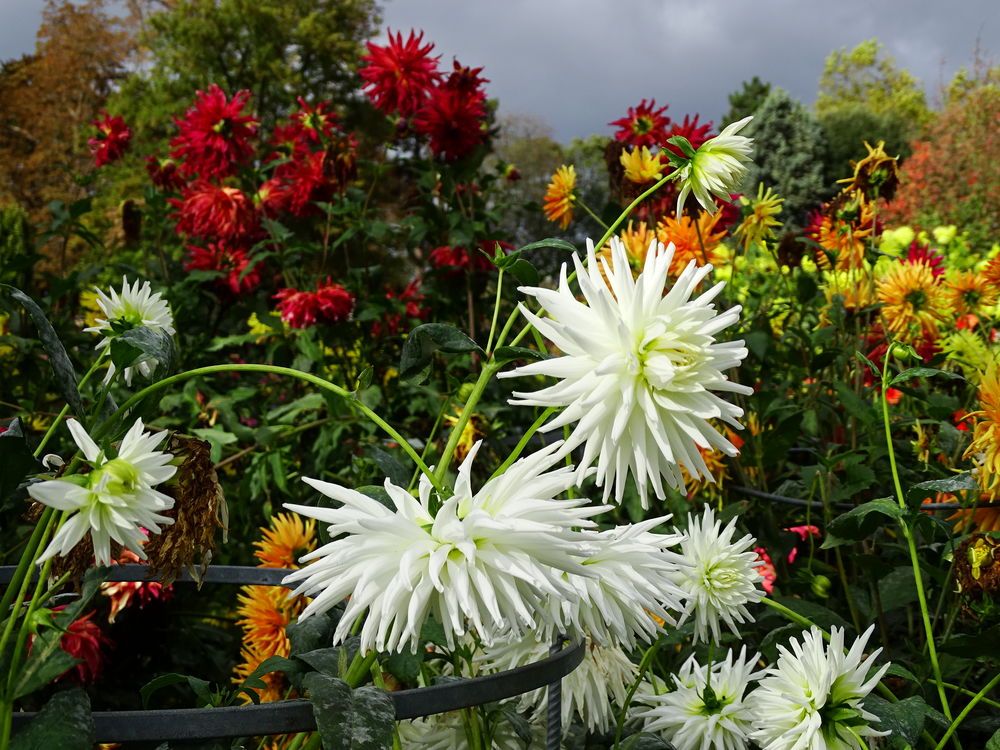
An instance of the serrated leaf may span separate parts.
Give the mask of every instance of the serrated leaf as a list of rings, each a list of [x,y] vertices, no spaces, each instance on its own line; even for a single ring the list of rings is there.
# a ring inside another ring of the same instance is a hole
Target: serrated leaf
[[[544,248],[551,248],[565,250],[574,253],[577,251],[576,247],[571,243],[565,240],[556,238],[549,238],[531,243],[518,249],[518,252]]]
[[[433,355],[438,351],[446,353],[464,353],[476,351],[483,352],[474,341],[456,327],[443,324],[431,323],[418,326],[409,333],[402,350],[399,371],[401,380],[420,383],[428,376]]]
[[[60,392],[77,415],[83,415],[84,411],[77,386],[78,381],[71,361],[62,343],[44,313],[35,301],[21,290],[6,284],[0,284],[0,291],[26,309],[37,330],[39,338],[48,356]]]
[[[943,375],[951,379],[966,380],[963,376],[957,373],[933,368],[921,367],[915,367],[904,370],[891,379],[889,385],[891,386],[918,378],[924,378],[939,375]]]
[[[317,725],[324,747],[348,750],[382,750],[391,746],[395,719],[393,703],[388,693],[370,686],[363,687],[353,691],[343,680],[316,673],[310,673],[303,678],[303,684],[309,695]]]
[[[71,689],[55,693],[32,720],[11,739],[10,750],[89,750],[95,746],[95,727],[88,695],[80,688]]]

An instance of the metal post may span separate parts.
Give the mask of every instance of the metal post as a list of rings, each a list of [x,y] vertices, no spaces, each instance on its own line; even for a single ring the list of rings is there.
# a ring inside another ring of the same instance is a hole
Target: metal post
[[[562,735],[561,712],[561,677],[547,686],[547,741],[546,746],[547,750],[560,750]],[[565,636],[558,634],[550,648],[550,655],[558,653],[561,649]]]

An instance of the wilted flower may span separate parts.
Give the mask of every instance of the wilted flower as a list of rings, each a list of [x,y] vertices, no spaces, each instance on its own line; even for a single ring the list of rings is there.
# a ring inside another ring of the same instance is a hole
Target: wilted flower
[[[864,709],[863,700],[878,682],[890,665],[883,665],[868,679],[868,674],[881,648],[862,661],[864,648],[874,628],[872,624],[845,655],[843,628],[832,627],[829,645],[825,645],[820,631],[816,627],[803,634],[801,642],[793,637],[788,648],[778,645],[779,655],[777,664],[769,668],[757,688],[751,692],[748,701],[754,720],[750,738],[764,750],[865,750],[869,745],[866,739],[889,734],[873,730],[868,723],[879,719]]]
[[[667,293],[663,293],[674,250],[651,242],[642,274],[633,279],[624,248],[618,238],[611,238],[612,263],[597,259],[592,243],[588,242],[588,264],[586,269],[575,254],[573,259],[583,301],[570,289],[564,264],[558,290],[522,286],[521,291],[535,297],[550,317],[541,318],[521,308],[527,319],[562,351],[564,355],[520,367],[500,377],[544,375],[556,377],[560,382],[533,393],[515,392],[511,404],[563,408],[563,412],[541,428],[547,432],[577,421],[564,450],[585,446],[578,470],[581,481],[588,467],[597,462],[596,480],[608,498],[614,485],[616,500],[622,501],[627,475],[633,475],[644,507],[648,505],[647,490],[650,483],[658,497],[664,497],[662,478],[672,487],[683,487],[682,465],[692,477],[712,477],[697,447],[715,447],[732,457],[737,449],[709,423],[717,418],[738,429],[742,410],[718,397],[713,390],[750,394],[751,388],[727,380],[722,371],[737,366],[747,353],[742,341],[717,343],[714,335],[738,320],[740,306],[719,315],[711,302],[724,286],[721,282],[691,300],[692,294],[712,269],[690,263]]]
[[[41,503],[72,514],[65,521],[39,559],[39,563],[57,555],[67,555],[86,534],[91,534],[96,559],[99,565],[111,565],[111,539],[124,546],[143,560],[147,558],[142,546],[148,537],[146,531],[160,533],[159,524],[171,524],[173,520],[160,514],[174,506],[174,499],[152,488],[173,476],[176,470],[170,463],[173,455],[153,449],[166,437],[166,432],[146,434],[141,418],[137,420],[122,440],[116,458],[110,458],[104,453],[76,420],[69,418],[67,425],[77,445],[92,468],[90,473],[30,484],[28,490],[31,497]]]
[[[548,220],[559,224],[561,229],[565,230],[572,220],[572,210],[575,197],[574,191],[576,183],[576,176],[575,167],[563,165],[559,167],[552,177],[544,197],[544,211]]]
[[[185,112],[184,118],[175,120],[180,133],[169,143],[173,148],[170,155],[180,163],[180,168],[185,174],[205,179],[226,177],[234,173],[238,166],[249,160],[253,153],[253,147],[249,140],[257,134],[257,119],[242,112],[248,104],[251,94],[246,90],[239,91],[229,101],[219,85],[212,83],[207,92],[197,91],[195,104]]]
[[[174,335],[173,317],[168,306],[159,293],[153,293],[147,280],[140,286],[137,279],[131,286],[123,275],[123,286],[120,294],[111,288],[109,296],[97,288],[97,302],[105,318],[96,318],[96,325],[85,328],[85,332],[102,334],[103,338],[96,346],[97,351],[108,347],[114,337],[128,330],[143,327],[162,331],[167,335]],[[144,360],[133,366],[126,367],[123,372],[124,381],[130,386],[135,371],[148,378],[157,364],[151,360]],[[116,371],[114,363],[110,361],[104,382],[109,382]]]
[[[91,123],[98,131],[98,135],[88,139],[88,145],[95,158],[96,166],[99,167],[117,160],[124,155],[131,137],[131,132],[121,116],[110,116],[106,111],[100,110],[102,118]]]
[[[758,557],[754,549],[755,539],[748,534],[733,542],[736,519],[732,519],[723,529],[711,508],[706,507],[701,518],[690,516],[688,529],[681,542],[681,556],[690,566],[678,569],[676,583],[685,592],[687,600],[681,623],[693,614],[695,623],[694,641],[711,639],[716,643],[720,637],[719,621],[723,621],[733,633],[739,635],[736,624],[754,620],[745,606],[763,599],[764,593],[758,586],[763,577],[758,569]]]
[[[616,140],[637,148],[644,146],[648,148],[662,144],[667,140],[667,128],[670,124],[670,118],[662,114],[668,109],[667,104],[657,109],[655,103],[655,99],[649,100],[643,99],[638,107],[629,107],[627,116],[608,124],[619,128],[615,135]]]
[[[285,578],[286,583],[302,581],[294,593],[315,597],[302,614],[303,618],[327,610],[351,595],[334,636],[335,643],[344,639],[360,614],[368,613],[360,633],[362,648],[395,651],[407,644],[416,649],[423,622],[429,614],[443,625],[449,645],[472,626],[484,644],[543,625],[538,618],[546,597],[571,594],[561,574],[591,575],[582,563],[586,547],[579,528],[594,526],[589,517],[605,510],[606,506],[583,506],[585,499],[555,499],[575,482],[569,466],[546,472],[559,460],[559,443],[519,460],[476,492],[471,487],[472,465],[479,443],[460,466],[453,493],[433,512],[431,483],[425,476],[420,479],[419,499],[387,480],[384,486],[393,507],[342,486],[307,478],[305,482],[342,505],[333,508],[285,505],[291,510],[328,524],[332,542],[303,557],[302,562],[315,561]]]
[[[741,750],[745,748],[753,717],[745,698],[749,683],[764,673],[753,670],[758,654],[748,658],[744,647],[735,659],[732,650],[727,652],[725,660],[707,665],[700,665],[693,654],[672,677],[676,687],[671,691],[660,695],[642,695],[640,700],[650,707],[637,710],[636,714],[644,721],[644,731],[658,732],[678,750]]]
[[[679,166],[674,178],[681,184],[676,213],[681,214],[686,197],[692,193],[704,209],[711,212],[717,210],[713,196],[728,202],[732,194],[738,191],[746,171],[746,165],[751,161],[752,139],[736,134],[750,122],[750,116],[729,125],[717,136],[707,141],[693,152],[681,157],[672,154],[672,162]]]
[[[898,157],[890,157],[884,150],[884,141],[879,141],[874,149],[866,140],[864,144],[868,153],[859,162],[852,162],[855,171],[852,177],[838,180],[839,183],[845,183],[844,192],[858,191],[869,200],[882,198],[889,202],[893,197],[899,182]]]

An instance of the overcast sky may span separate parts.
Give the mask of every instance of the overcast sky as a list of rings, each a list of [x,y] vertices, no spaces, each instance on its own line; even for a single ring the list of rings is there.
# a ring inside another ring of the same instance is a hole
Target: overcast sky
[[[998,63],[1000,32],[1000,1],[987,0],[653,0],[382,0],[384,25],[395,31],[422,30],[447,68],[455,56],[465,65],[484,67],[489,97],[499,99],[501,114],[531,114],[548,123],[559,141],[594,133],[611,134],[607,122],[625,116],[627,109],[646,97],[670,106],[666,114],[681,119],[690,112],[715,121],[728,109],[727,95],[754,75],[782,87],[807,104],[813,103],[824,60],[830,51],[877,37],[899,64],[920,79],[931,98],[961,65],[972,66],[977,39],[987,60]],[[0,0],[0,61],[32,51],[43,0]]]

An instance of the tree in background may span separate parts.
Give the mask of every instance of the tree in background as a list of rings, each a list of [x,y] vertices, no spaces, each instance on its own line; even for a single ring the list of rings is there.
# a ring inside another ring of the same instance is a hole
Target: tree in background
[[[767,82],[762,82],[756,74],[750,81],[743,81],[741,90],[727,95],[730,107],[728,112],[720,118],[720,128],[749,116],[755,114],[767,97],[771,90],[771,84]]]
[[[823,158],[826,148],[824,136],[818,121],[802,104],[794,100],[781,88],[773,88],[758,110],[745,132],[754,139],[754,162],[743,185],[744,193],[755,193],[759,183],[772,188],[784,199],[783,207],[786,227],[790,230],[802,228],[809,210],[817,206],[828,192],[823,173]]]
[[[945,91],[943,110],[926,131],[924,138],[913,143],[913,154],[903,166],[900,187],[885,212],[886,220],[928,230],[939,225],[956,225],[967,234],[969,247],[979,251],[987,250],[1000,233],[1000,140],[997,124],[1000,119],[1000,66],[987,67],[979,63],[972,73],[962,68]]]
[[[892,56],[885,53],[881,44],[875,39],[870,39],[849,50],[845,47],[834,51],[827,57],[820,83],[816,106],[816,111],[828,143],[828,149],[825,159],[825,178],[831,183],[849,174],[852,161],[860,160],[866,153],[864,142],[884,141],[887,153],[904,157],[910,155],[908,143],[919,136],[922,130],[933,118],[921,83],[908,72],[897,67]]]
[[[123,75],[133,42],[128,19],[109,15],[106,0],[90,0],[79,5],[66,0],[47,0],[38,34],[35,54],[5,63],[0,70],[0,196],[23,206],[34,223],[48,220],[47,205],[56,199],[68,203],[86,195],[75,177],[89,171],[92,160],[88,149],[86,129],[105,105],[114,85]]]
[[[145,18],[145,29],[141,39],[147,50],[147,59],[142,70],[128,78],[112,102],[116,114],[121,114],[143,138],[165,137],[174,116],[189,104],[192,92],[207,89],[213,82],[231,95],[245,88],[253,93],[253,108],[265,129],[270,130],[282,114],[295,108],[298,96],[308,101],[358,102],[361,83],[355,72],[364,50],[362,42],[376,33],[379,21],[374,0],[179,0]]]

